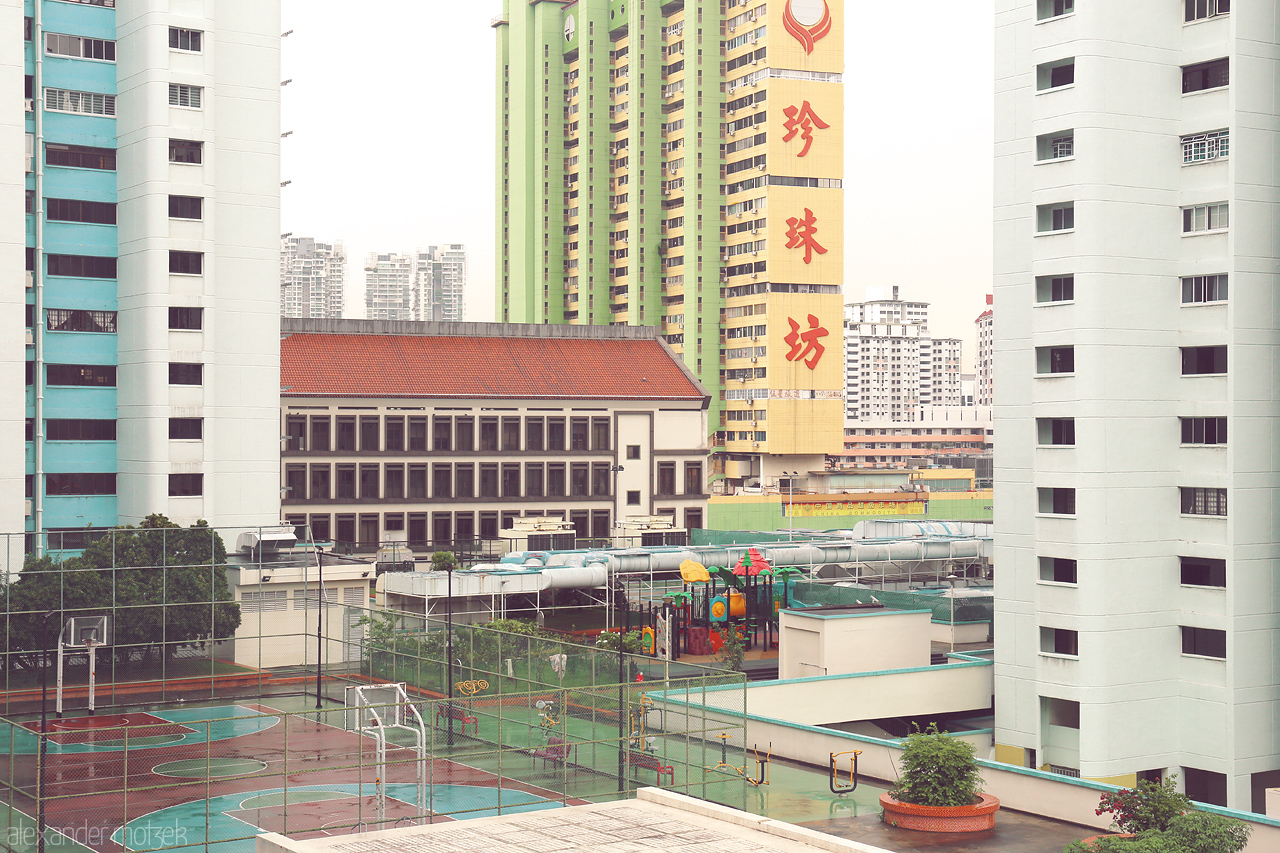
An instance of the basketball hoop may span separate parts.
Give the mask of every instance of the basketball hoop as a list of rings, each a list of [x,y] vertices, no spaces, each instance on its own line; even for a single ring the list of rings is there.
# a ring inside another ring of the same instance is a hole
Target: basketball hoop
[[[96,648],[112,646],[113,619],[111,615],[73,616],[68,619],[59,637],[58,646],[57,667],[56,714],[61,719],[63,711],[64,662],[66,653],[83,649],[87,653],[88,673],[88,712],[90,717],[95,714],[96,667]]]

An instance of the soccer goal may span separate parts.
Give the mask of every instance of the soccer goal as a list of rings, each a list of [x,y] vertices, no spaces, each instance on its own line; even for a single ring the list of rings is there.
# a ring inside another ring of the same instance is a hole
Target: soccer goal
[[[384,769],[387,759],[388,736],[395,731],[403,731],[412,735],[416,759],[416,807],[421,818],[429,816],[427,805],[427,775],[428,745],[425,723],[416,706],[408,697],[404,683],[378,685],[359,685],[346,687],[345,698],[344,728],[374,739],[378,771],[375,777],[375,799],[377,819],[380,826],[386,821],[386,786]],[[394,748],[407,748],[395,743]]]

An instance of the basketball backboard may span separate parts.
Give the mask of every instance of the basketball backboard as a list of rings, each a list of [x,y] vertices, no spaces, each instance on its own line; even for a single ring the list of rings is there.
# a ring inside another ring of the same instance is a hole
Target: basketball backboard
[[[91,641],[95,647],[112,646],[112,618],[109,614],[96,616],[73,616],[68,619],[63,637],[63,645],[68,648],[86,648]]]

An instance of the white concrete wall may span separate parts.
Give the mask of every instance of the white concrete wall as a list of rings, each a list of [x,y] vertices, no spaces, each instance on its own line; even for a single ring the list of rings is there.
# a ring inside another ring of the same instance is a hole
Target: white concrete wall
[[[7,271],[0,278],[0,397],[6,404],[0,407],[0,533],[19,533],[24,530],[25,514],[24,373],[26,356],[24,310],[26,295],[25,251],[26,241],[24,206],[26,159],[25,115],[22,100],[13,96],[0,100],[0,162],[6,165],[0,176],[0,267]],[[0,44],[0,83],[10,94],[21,91],[24,76],[23,7],[21,0],[0,1],[0,30],[8,35]],[[0,572],[17,570],[21,567],[22,536],[0,538]]]
[[[1280,732],[1274,724],[1280,663],[1270,643],[1280,622],[1273,511],[1280,488],[1280,463],[1271,440],[1277,405],[1274,366],[1280,347],[1278,290],[1280,126],[1272,90],[1279,68],[1275,4],[1243,4],[1217,19],[1184,24],[1181,5],[1152,0],[1078,5],[1074,14],[1037,22],[1035,0],[997,2],[995,231],[996,545],[997,741],[1025,749],[1044,749],[1040,697],[1080,702],[1080,772],[1089,777],[1111,777],[1179,766],[1226,774],[1231,807],[1251,808],[1251,774],[1280,770]],[[1226,128],[1232,133],[1229,159],[1184,166],[1178,136]],[[1225,447],[1180,447],[1179,416],[1226,416],[1230,439]],[[1228,376],[1181,377],[1179,346],[1228,345]],[[1228,489],[1229,519],[1179,516],[1179,486]],[[1180,586],[1179,555],[1227,560],[1226,592]],[[1231,294],[1225,305],[1181,305],[1180,276],[1228,274]],[[1229,88],[1182,94],[1181,67],[1223,57],[1231,59]],[[1232,220],[1225,233],[1183,236],[1181,208],[1225,200]],[[1181,655],[1180,624],[1227,631],[1226,661]],[[1037,447],[1036,417],[1075,417],[1075,447]],[[1037,377],[1036,347],[1075,346],[1075,374]],[[1036,235],[1035,207],[1074,202],[1074,231]],[[1075,517],[1038,515],[1036,488],[1076,488]],[[1079,656],[1048,657],[1039,650],[1040,627],[1079,631]],[[1075,57],[1075,85],[1036,92],[1037,65]],[[1037,579],[1040,556],[1078,560],[1078,584],[1052,586]],[[1074,157],[1036,163],[1036,136],[1074,130]],[[1074,275],[1074,301],[1037,303],[1035,277]]]
[[[116,11],[118,37],[119,337],[118,446],[120,523],[135,523],[150,513],[163,512],[182,525],[204,518],[219,527],[258,526],[279,520],[278,466],[279,318],[279,0],[242,0],[215,4],[212,0],[118,0]],[[169,164],[167,146],[170,137],[204,141],[202,164]],[[168,330],[168,307],[203,307],[203,330],[174,332]],[[201,221],[169,219],[169,194],[200,196],[204,201]],[[203,441],[169,441],[169,417],[203,417]],[[203,473],[204,485],[201,497],[169,497],[169,474]],[[203,252],[202,275],[178,275],[169,273],[169,250]],[[203,363],[202,386],[169,386],[169,362]],[[169,106],[169,83],[201,86],[201,110]],[[201,52],[169,50],[170,25],[204,32]]]
[[[929,612],[867,611],[851,614],[823,613],[783,610],[779,622],[779,676],[785,679],[930,666],[930,616]]]

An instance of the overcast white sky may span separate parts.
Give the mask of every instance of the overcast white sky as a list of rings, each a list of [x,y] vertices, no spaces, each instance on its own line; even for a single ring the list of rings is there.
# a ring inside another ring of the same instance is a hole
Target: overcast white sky
[[[283,128],[294,133],[283,142],[283,232],[345,242],[348,251],[347,316],[363,317],[363,263],[370,251],[408,251],[442,243],[466,243],[470,260],[466,319],[492,321],[494,300],[495,51],[490,19],[501,12],[501,0],[374,0],[356,7],[348,0],[283,0],[283,55]],[[975,340],[973,320],[983,310],[992,275],[993,21],[990,4],[928,1],[911,5],[846,2],[846,301],[863,301],[867,286],[899,286],[903,298],[931,301],[933,334],[964,339],[966,362],[972,363]]]

